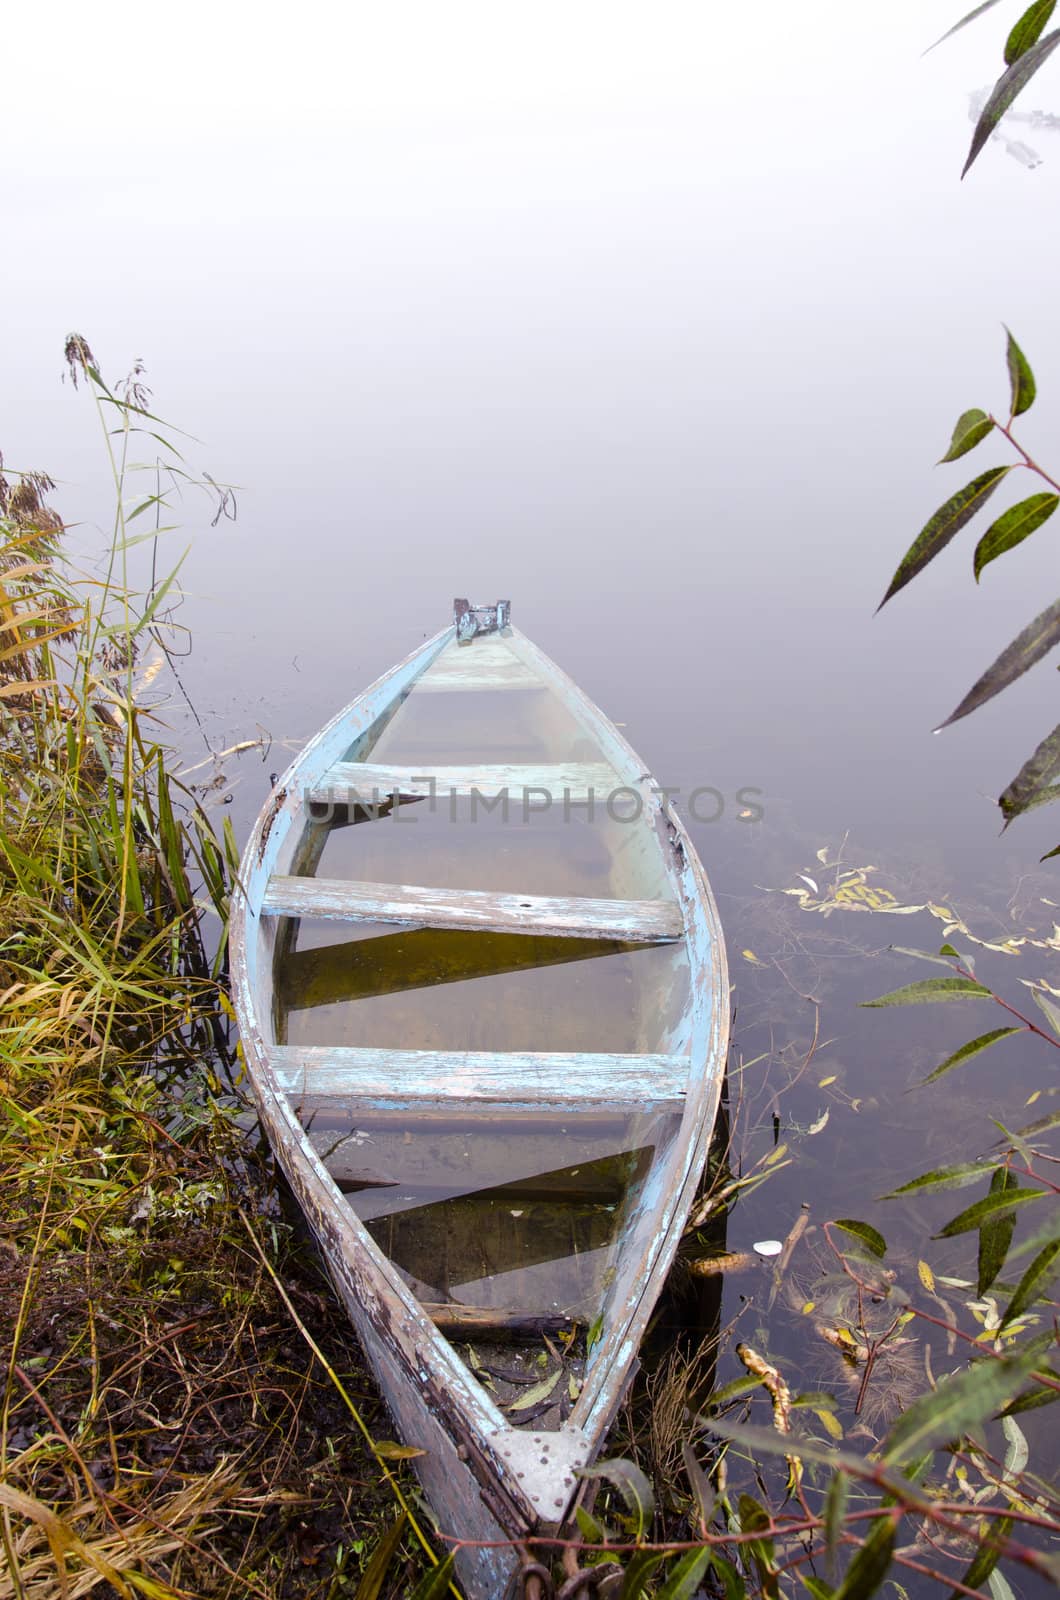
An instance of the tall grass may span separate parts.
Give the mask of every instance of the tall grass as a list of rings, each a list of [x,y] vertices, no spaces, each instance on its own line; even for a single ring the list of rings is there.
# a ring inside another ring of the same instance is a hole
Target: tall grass
[[[222,985],[227,897],[237,855],[229,828],[216,832],[195,796],[175,778],[152,704],[167,654],[159,617],[174,591],[152,558],[145,592],[136,593],[129,572],[151,554],[173,491],[196,483],[150,406],[138,370],[122,389],[106,385],[84,340],[67,343],[72,377],[87,388],[101,418],[117,511],[101,565],[79,576],[64,552],[63,524],[47,502],[54,486],[43,473],[0,471],[0,1193],[0,1600],[40,1600],[91,1593],[154,1596],[302,1593],[303,1548],[287,1532],[302,1507],[340,1502],[348,1522],[352,1489],[364,1480],[364,1447],[343,1437],[346,1423],[291,1324],[240,1219],[242,1205],[275,1254],[286,1233],[229,1093],[226,999]],[[135,445],[150,438],[147,489],[140,493]],[[320,1435],[328,1431],[333,1473],[320,1490]],[[362,1510],[371,1530],[378,1484],[370,1470]],[[341,1330],[330,1359],[352,1367],[352,1346]],[[218,517],[232,509],[226,493],[205,477]],[[320,1337],[327,1338],[328,1307],[314,1305]]]

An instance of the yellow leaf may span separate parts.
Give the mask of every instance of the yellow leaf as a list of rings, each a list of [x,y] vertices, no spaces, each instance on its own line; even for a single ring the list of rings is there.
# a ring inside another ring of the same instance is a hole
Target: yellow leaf
[[[841,1440],[843,1436],[843,1428],[837,1417],[827,1410],[815,1408],[815,1413],[826,1430],[834,1440]]]
[[[1025,1106],[1030,1106],[1036,1102],[1040,1096],[1042,1090],[1035,1090],[1028,1098],[1025,1102]]]
[[[917,1266],[918,1276],[921,1283],[926,1290],[930,1293],[935,1293],[935,1281],[933,1272],[929,1264],[922,1260],[918,1260]]]
[[[786,1144],[780,1144],[775,1148],[765,1160],[763,1166],[770,1167],[774,1165],[786,1154],[787,1149]]]
[[[809,1300],[803,1304],[801,1310],[803,1315],[809,1315],[815,1308],[815,1301]]]
[[[374,1452],[378,1457],[388,1460],[406,1460],[426,1455],[427,1451],[423,1449],[399,1444],[394,1441],[377,1441],[374,1445]]]
[[[817,1087],[826,1087],[836,1082],[838,1074],[833,1074],[820,1079]]]
[[[763,964],[751,949],[744,949],[741,953],[746,960],[752,964]]]

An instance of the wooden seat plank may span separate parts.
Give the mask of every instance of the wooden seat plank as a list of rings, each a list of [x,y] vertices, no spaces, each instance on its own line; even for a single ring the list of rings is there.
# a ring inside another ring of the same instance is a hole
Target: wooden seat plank
[[[619,1111],[682,1110],[689,1076],[690,1057],[670,1054],[611,1054],[392,1050],[343,1046],[267,1046],[268,1063],[277,1087],[300,1106],[304,1117],[308,1110],[350,1112],[353,1101],[362,1110],[389,1111],[405,1107],[449,1115],[510,1112]]]
[[[309,877],[272,876],[264,892],[261,907],[264,914],[354,922],[397,923],[409,926],[474,930],[527,935],[620,940],[641,943],[667,943],[683,936],[682,912],[676,902],[663,900],[634,901],[515,894]]]
[[[402,798],[434,797],[447,801],[451,795],[467,797],[473,793],[484,800],[508,794],[510,804],[528,804],[533,810],[544,810],[546,797],[557,807],[565,801],[586,803],[591,795],[601,806],[621,784],[615,771],[605,763],[559,763],[539,766],[519,765],[435,765],[412,766],[365,762],[336,762],[306,794],[308,803],[348,803],[351,796],[363,803],[393,794]],[[630,797],[622,795],[628,809]]]

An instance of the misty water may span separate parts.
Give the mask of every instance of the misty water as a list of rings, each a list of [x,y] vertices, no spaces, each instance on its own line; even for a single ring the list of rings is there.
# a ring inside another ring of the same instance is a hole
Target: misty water
[[[737,1003],[733,1100],[745,1166],[784,1143],[792,1160],[733,1210],[728,1248],[786,1236],[801,1211],[875,1222],[906,1270],[955,1203],[879,1204],[883,1191],[960,1156],[1052,1107],[1044,1048],[1022,1035],[927,1090],[910,1091],[951,1049],[994,1024],[990,1009],[859,1010],[860,1002],[933,972],[888,946],[938,947],[945,924],[933,916],[805,909],[790,888],[825,901],[842,863],[902,904],[951,906],[982,937],[1051,933],[1058,901],[1055,806],[1000,831],[996,797],[1056,720],[1055,674],[1048,661],[987,708],[936,737],[931,732],[1015,633],[1054,597],[1051,527],[973,580],[967,532],[876,618],[872,615],[901,556],[936,505],[1006,449],[936,469],[960,411],[1007,405],[1003,322],[1033,362],[1041,398],[1020,425],[1027,447],[1056,471],[1060,382],[1054,299],[1060,139],[1050,128],[1013,130],[1044,159],[1034,169],[995,142],[962,184],[970,96],[992,77],[999,46],[987,19],[921,59],[960,9],[935,1],[861,14],[836,3],[758,9],[753,40],[738,9],[545,6],[520,16],[481,5],[337,20],[310,6],[295,36],[191,5],[176,37],[130,11],[104,48],[75,13],[42,119],[29,73],[15,74],[4,195],[27,247],[8,252],[1,442],[9,464],[45,467],[60,479],[59,508],[106,526],[107,477],[88,400],[58,383],[64,334],[81,330],[111,379],[143,355],[160,412],[194,434],[188,457],[238,488],[239,520],[210,528],[207,502],[188,496],[181,624],[195,641],[179,672],[197,715],[169,711],[191,767],[240,740],[264,746],[197,771],[243,840],[277,773],[326,717],[448,620],[453,595],[512,599],[514,619],[614,720],[682,811],[720,902]],[[727,1279],[721,1318],[793,1364],[804,1388],[841,1381],[801,1315],[822,1264],[811,1239],[771,1311],[768,1263]],[[1020,978],[1056,977],[1054,951],[981,955],[981,973],[1018,997]],[[20,17],[12,48],[27,60],[49,56],[42,22]],[[931,1248],[957,1277],[975,1270],[968,1237]],[[1027,94],[1049,112],[1060,103],[1056,57]]]

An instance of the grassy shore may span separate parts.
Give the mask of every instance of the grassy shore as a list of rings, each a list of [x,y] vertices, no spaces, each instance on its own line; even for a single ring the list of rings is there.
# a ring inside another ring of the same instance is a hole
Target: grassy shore
[[[0,1218],[0,1600],[49,1600],[53,1596],[337,1596],[357,1593],[364,1556],[396,1511],[385,1469],[350,1415],[349,1401],[372,1428],[377,1412],[348,1323],[336,1311],[309,1250],[281,1212],[268,1153],[247,1140],[254,1121],[244,1100],[223,983],[224,930],[234,848],[173,773],[155,714],[166,656],[157,643],[159,589],[138,598],[129,586],[127,558],[138,536],[129,461],[138,428],[157,428],[137,373],[129,390],[106,388],[83,341],[72,345],[74,369],[99,407],[119,499],[112,546],[99,571],[79,580],[64,559],[62,524],[47,503],[52,485],[41,473],[0,476],[0,1183],[5,1200]],[[297,1326],[304,1318],[333,1373],[329,1375]],[[397,1555],[389,1571],[397,1594],[410,1565]]]

